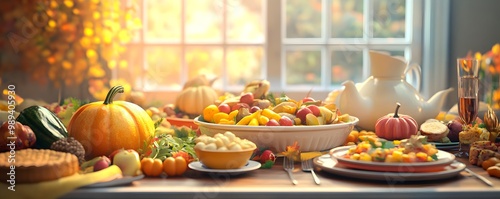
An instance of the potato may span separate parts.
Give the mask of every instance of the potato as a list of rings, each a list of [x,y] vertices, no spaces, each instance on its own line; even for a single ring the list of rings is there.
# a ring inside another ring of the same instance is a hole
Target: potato
[[[200,142],[196,143],[196,144],[194,148],[197,149],[203,150],[206,146],[207,145],[203,142]]]
[[[228,131],[227,130],[224,134],[229,140],[230,141],[234,141],[234,140],[236,137],[232,132]]]
[[[217,150],[217,147],[215,143],[210,143],[206,145],[204,149],[205,150]]]
[[[241,145],[237,143],[235,143],[228,148],[230,151],[241,151],[242,149]]]
[[[217,149],[219,151],[227,151],[228,150],[227,147],[224,146]]]

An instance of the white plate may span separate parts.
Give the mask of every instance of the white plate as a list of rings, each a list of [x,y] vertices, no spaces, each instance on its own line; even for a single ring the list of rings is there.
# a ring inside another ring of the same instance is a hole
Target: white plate
[[[144,175],[140,175],[136,176],[127,176],[113,180],[109,181],[91,184],[80,188],[95,188],[106,187],[119,186],[131,184],[133,182],[141,179],[145,177]]]
[[[250,171],[258,169],[261,167],[261,163],[255,161],[249,160],[247,164],[243,167],[239,169],[212,169],[208,168],[205,166],[200,162],[198,161],[192,162],[187,166],[190,168],[197,171],[213,173],[241,173]]]
[[[439,150],[436,155],[438,160],[431,162],[400,163],[373,162],[360,161],[358,160],[352,160],[344,157],[350,147],[351,148],[356,146],[344,146],[335,148],[330,151],[331,158],[336,158],[339,163],[346,166],[353,168],[365,170],[377,171],[388,172],[407,172],[411,173],[422,172],[437,171],[441,170],[455,160],[455,156],[452,154],[445,151]]]
[[[458,162],[454,162],[448,166],[446,166],[444,170],[438,172],[416,173],[407,173],[387,172],[371,171],[352,169],[338,165],[336,160],[331,158],[328,153],[319,157],[314,158],[314,164],[318,167],[320,167],[322,171],[342,176],[355,178],[360,179],[374,180],[392,182],[390,183],[399,182],[424,181],[429,180],[434,180],[450,178],[458,175],[461,171],[465,169],[466,165],[462,163]]]

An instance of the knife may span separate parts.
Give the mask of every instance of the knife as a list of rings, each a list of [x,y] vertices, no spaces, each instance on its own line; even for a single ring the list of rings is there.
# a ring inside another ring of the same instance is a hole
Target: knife
[[[479,175],[476,173],[467,168],[464,168],[466,169],[464,170],[470,174],[483,182],[488,185],[492,187],[494,186],[493,183],[484,177],[480,175]]]

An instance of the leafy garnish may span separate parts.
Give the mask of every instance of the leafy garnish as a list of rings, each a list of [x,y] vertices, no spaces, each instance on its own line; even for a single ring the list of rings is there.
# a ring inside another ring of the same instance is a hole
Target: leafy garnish
[[[275,162],[274,162],[270,160],[267,161],[263,164],[262,164],[260,168],[265,169],[271,169]]]
[[[383,149],[387,149],[394,148],[395,146],[393,141],[383,141],[381,142],[382,144],[381,148]]]
[[[437,154],[434,154],[430,156],[433,160],[438,160]]]
[[[190,156],[185,160],[189,161],[197,158],[194,149],[195,144],[194,139],[197,132],[188,127],[180,127],[180,128],[172,126],[171,128],[174,132],[174,135],[168,134],[160,134],[151,139],[151,141],[144,146],[142,150],[143,152],[143,156],[154,158],[157,158],[163,161],[168,157],[183,156],[181,157]]]
[[[276,101],[273,93],[269,93],[266,97],[266,99],[270,101],[273,106],[276,106]]]
[[[164,119],[165,118],[162,118],[158,119],[158,120],[154,122],[154,127],[155,129],[159,127],[163,121]]]

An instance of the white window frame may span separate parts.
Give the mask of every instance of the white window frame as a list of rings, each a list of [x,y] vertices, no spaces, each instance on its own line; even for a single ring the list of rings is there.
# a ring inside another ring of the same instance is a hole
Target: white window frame
[[[342,88],[342,86],[330,86],[331,77],[326,75],[322,78],[321,85],[316,87],[306,86],[287,86],[284,77],[286,75],[285,56],[286,50],[300,48],[304,47],[309,49],[313,48],[320,49],[322,55],[321,66],[322,74],[331,74],[330,61],[331,50],[338,49],[348,50],[353,49],[363,49],[363,56],[365,61],[363,63],[363,80],[369,76],[368,48],[391,50],[404,48],[405,53],[405,57],[409,62],[421,65],[422,61],[421,54],[422,50],[422,25],[423,1],[417,0],[406,0],[406,13],[412,13],[407,15],[405,31],[406,37],[399,39],[391,39],[389,43],[387,39],[367,39],[373,33],[363,34],[363,38],[345,39],[336,39],[328,38],[330,29],[326,24],[331,24],[329,9],[331,6],[331,1],[327,0],[322,0],[323,9],[322,14],[322,26],[328,28],[323,28],[322,38],[314,39],[306,39],[286,38],[286,30],[285,23],[280,23],[277,19],[286,19],[286,14],[282,5],[287,0],[280,0],[276,1],[267,1],[267,8],[273,12],[268,12],[268,37],[268,41],[281,41],[279,42],[268,42],[268,53],[273,54],[279,53],[279,59],[275,60],[268,59],[268,68],[268,74],[267,79],[272,83],[271,92],[283,92],[292,98],[299,99],[303,98],[312,88],[311,97],[322,100],[326,98],[331,91]],[[364,14],[368,16],[372,16],[371,7],[373,6],[373,2],[369,0],[364,0]],[[364,30],[369,30],[370,22],[365,17],[364,26]]]

